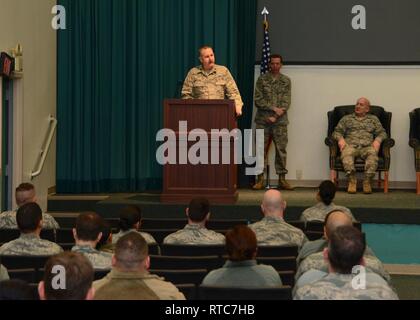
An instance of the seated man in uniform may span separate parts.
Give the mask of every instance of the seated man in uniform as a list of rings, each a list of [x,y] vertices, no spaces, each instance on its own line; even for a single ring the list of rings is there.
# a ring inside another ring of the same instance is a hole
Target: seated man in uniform
[[[255,232],[259,246],[290,246],[295,245],[300,248],[307,240],[307,239],[303,231],[291,225],[284,221],[284,211],[286,208],[286,203],[283,199],[282,194],[277,190],[272,189],[265,192],[263,200],[261,205],[261,209],[265,217],[260,221],[248,226]]]
[[[22,183],[15,189],[15,198],[16,204],[18,208],[27,203],[32,202],[37,202],[36,196],[35,189],[33,185],[29,183]],[[17,229],[16,214],[17,210],[12,211],[7,211],[0,214],[0,229]],[[43,224],[43,229],[58,229],[59,225],[55,219],[49,214],[43,212],[42,216]]]
[[[365,175],[363,183],[363,191],[366,195],[372,193],[371,181],[375,174],[378,164],[378,154],[382,141],[388,137],[379,119],[375,115],[369,114],[370,103],[368,99],[364,98],[359,98],[356,104],[354,113],[343,117],[339,122],[332,135],[334,139],[338,141],[338,145],[341,152],[341,158],[345,172],[349,180],[347,193],[353,194],[357,192],[357,181],[355,172],[354,159],[360,157],[365,160]]]
[[[182,229],[165,237],[163,243],[166,244],[195,245],[225,245],[225,238],[223,234],[207,229],[206,224],[210,217],[210,205],[208,200],[204,198],[195,198],[190,201],[189,207],[186,209],[186,213],[188,220],[188,224]]]
[[[107,269],[111,269],[111,260],[112,254],[102,251],[97,250],[96,247],[102,236],[102,231],[104,223],[103,218],[94,212],[86,212],[79,215],[76,220],[76,227],[72,229],[76,245],[72,249],[72,251],[84,254],[92,264],[94,269],[100,270]]]
[[[42,216],[43,218],[42,211],[38,204],[34,202],[29,202],[18,208],[16,216],[17,224],[21,233],[19,238],[4,244],[0,247],[0,255],[19,255],[23,256],[32,255],[53,255],[62,252],[63,250],[60,246],[53,242],[46,240],[40,238],[43,223]]]
[[[332,234],[328,246],[324,251],[324,257],[328,265],[328,274],[323,275],[316,280],[302,287],[297,289],[293,299],[300,300],[398,300],[398,296],[389,286],[386,281],[377,275],[364,271],[364,260],[363,255],[365,251],[365,243],[362,233],[357,229],[352,226],[340,226]]]
[[[112,270],[103,279],[95,281],[93,285],[96,291],[95,296],[95,300],[185,300],[184,296],[172,283],[165,281],[161,278],[148,272],[150,265],[150,258],[148,254],[148,245],[144,238],[137,232],[130,232],[119,239],[116,244],[115,252],[112,258]]]

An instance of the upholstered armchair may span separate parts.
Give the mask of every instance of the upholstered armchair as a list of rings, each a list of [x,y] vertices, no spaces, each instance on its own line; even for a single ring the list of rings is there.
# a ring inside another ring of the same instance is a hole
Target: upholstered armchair
[[[340,119],[344,116],[354,112],[354,105],[348,105],[344,106],[338,106],[327,113],[328,119],[328,135],[324,142],[329,148],[329,161],[331,180],[337,184],[339,180],[339,172],[344,170],[341,160],[341,153],[337,142],[332,138],[332,134]],[[392,113],[384,110],[384,108],[377,106],[371,106],[369,113],[377,116],[389,137],[382,142],[378,155],[379,158],[377,171],[378,173],[378,187],[381,187],[382,181],[382,171],[384,174],[383,183],[384,193],[388,193],[388,182],[390,162],[390,148],[394,146],[395,142],[391,137],[391,123]],[[364,168],[365,164],[363,159],[357,158],[355,160],[355,168],[357,172],[364,172]]]
[[[409,144],[413,148],[414,152],[415,165],[416,173],[416,191],[419,196],[420,194],[420,108],[416,108],[411,112],[409,113],[410,121]]]

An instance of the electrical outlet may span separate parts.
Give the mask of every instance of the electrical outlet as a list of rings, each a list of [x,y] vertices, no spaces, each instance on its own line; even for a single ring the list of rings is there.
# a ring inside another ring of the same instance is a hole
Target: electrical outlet
[[[301,180],[303,176],[303,170],[296,170],[296,178],[297,180]]]

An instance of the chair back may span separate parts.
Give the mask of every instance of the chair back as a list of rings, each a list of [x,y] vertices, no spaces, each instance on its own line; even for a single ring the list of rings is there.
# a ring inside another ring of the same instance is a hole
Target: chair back
[[[174,255],[181,256],[203,256],[216,255],[221,256],[225,254],[225,245],[185,245],[165,244],[161,244],[161,255],[174,256]]]

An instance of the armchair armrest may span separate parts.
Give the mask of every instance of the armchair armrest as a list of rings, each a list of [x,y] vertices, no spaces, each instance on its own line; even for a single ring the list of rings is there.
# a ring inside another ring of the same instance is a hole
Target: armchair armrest
[[[418,149],[420,146],[420,140],[419,140],[415,138],[411,138],[409,141],[409,146],[415,149]]]
[[[391,138],[387,138],[382,141],[382,145],[384,149],[389,149],[395,145],[395,140]]]
[[[390,148],[394,146],[395,144],[395,140],[391,138],[386,138],[382,143],[382,149],[384,160],[384,168],[385,170],[389,170],[390,164]]]
[[[329,154],[330,169],[333,169],[334,167],[335,161],[338,155],[338,151],[339,151],[338,147],[338,143],[330,136],[325,138],[325,144],[329,147],[330,155]]]

